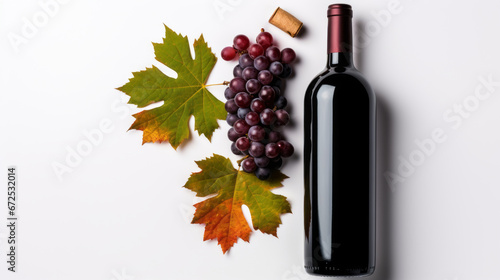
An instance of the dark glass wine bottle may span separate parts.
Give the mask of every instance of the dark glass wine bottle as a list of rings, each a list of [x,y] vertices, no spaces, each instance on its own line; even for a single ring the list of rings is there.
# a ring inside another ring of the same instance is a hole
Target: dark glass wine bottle
[[[376,113],[375,96],[367,82],[355,68],[352,61],[352,7],[345,4],[333,4],[328,7],[328,55],[327,68],[314,78],[307,89],[305,97],[305,155],[304,170],[305,192],[305,270],[312,275],[351,276],[364,276],[372,274],[375,268],[375,139]]]

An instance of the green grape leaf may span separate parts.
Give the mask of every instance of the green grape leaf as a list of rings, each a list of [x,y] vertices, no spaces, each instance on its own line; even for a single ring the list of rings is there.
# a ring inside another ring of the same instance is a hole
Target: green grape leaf
[[[166,33],[162,43],[153,43],[156,59],[176,72],[179,77],[173,78],[168,76],[154,66],[143,71],[133,73],[133,77],[124,85],[117,89],[130,96],[129,103],[142,108],[151,104],[164,101],[164,105],[150,110],[145,110],[133,115],[136,120],[129,129],[143,130],[143,144],[149,142],[169,142],[174,149],[189,138],[189,120],[193,115],[195,119],[195,129],[200,136],[202,134],[210,140],[215,129],[219,127],[217,119],[225,119],[226,113],[223,102],[217,99],[206,87],[206,82],[215,64],[217,59],[205,41],[202,35],[193,43],[196,58],[192,59],[188,38],[176,33],[165,25]]]

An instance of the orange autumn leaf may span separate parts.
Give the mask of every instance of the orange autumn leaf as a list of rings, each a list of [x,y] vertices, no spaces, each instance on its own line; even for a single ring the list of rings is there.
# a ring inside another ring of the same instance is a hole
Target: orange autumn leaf
[[[201,171],[191,175],[184,187],[196,192],[197,196],[203,197],[211,195],[216,195],[194,205],[196,209],[192,223],[205,224],[204,240],[216,239],[224,254],[240,239],[248,242],[252,231],[243,214],[241,207],[244,203],[250,210],[254,229],[277,237],[277,228],[281,223],[281,214],[291,213],[290,205],[286,197],[272,193],[272,189],[282,186],[282,181],[288,177],[277,170],[268,180],[262,181],[252,174],[234,169],[230,160],[214,153],[213,157],[196,162]]]

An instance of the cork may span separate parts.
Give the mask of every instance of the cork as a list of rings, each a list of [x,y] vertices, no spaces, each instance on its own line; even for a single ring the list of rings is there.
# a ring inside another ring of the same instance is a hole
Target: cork
[[[278,7],[273,14],[269,20],[269,22],[282,30],[287,33],[292,37],[295,37],[299,32],[303,24],[302,22],[292,15],[279,7]]]

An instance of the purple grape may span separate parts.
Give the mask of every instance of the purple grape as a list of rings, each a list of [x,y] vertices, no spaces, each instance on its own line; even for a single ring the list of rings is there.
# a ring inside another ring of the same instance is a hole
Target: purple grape
[[[271,171],[269,168],[257,168],[257,170],[255,172],[256,177],[261,180],[266,180],[270,177]]]
[[[292,68],[287,64],[283,64],[283,72],[278,76],[281,78],[287,78],[291,76],[292,72]]]
[[[250,79],[256,79],[259,72],[258,70],[251,66],[250,66],[243,69],[242,76],[244,79],[248,81]]]
[[[281,61],[286,64],[292,63],[295,60],[296,56],[295,52],[290,48],[286,48],[281,51]]]
[[[251,94],[256,94],[261,89],[262,85],[258,80],[254,79],[251,79],[246,82],[246,91]],[[260,73],[259,74],[260,76]]]
[[[234,37],[233,42],[234,47],[239,50],[246,50],[250,44],[250,41],[247,36],[243,35],[244,34],[239,34]]]
[[[233,76],[236,77],[242,77],[242,74],[243,68],[241,68],[239,64],[235,66],[233,70]]]
[[[236,93],[245,91],[245,85],[246,81],[242,78],[240,77],[236,77],[231,80],[229,86],[230,90]]]
[[[241,164],[243,171],[247,172],[248,173],[254,172],[257,168],[256,163],[255,165],[254,159],[253,157],[249,157],[244,160],[243,160]]]
[[[279,146],[275,143],[268,143],[265,148],[265,154],[268,158],[272,159],[280,155],[280,151]]]
[[[259,82],[263,84],[264,85],[268,85],[272,82],[274,77],[272,73],[270,71],[266,70],[263,70],[259,72],[258,77]]]
[[[274,75],[278,75],[282,74],[282,73],[284,69],[283,64],[277,61],[274,62],[273,61],[269,67],[269,71]]]
[[[259,44],[265,49],[272,45],[273,41],[273,39],[272,35],[268,32],[262,31],[261,34],[260,32],[256,38],[256,42]]]
[[[284,80],[278,77],[274,77],[272,82],[270,84],[271,86],[275,86],[279,88],[283,88],[284,84],[285,84]]]
[[[244,119],[249,112],[253,112],[248,108],[239,108],[237,112],[237,117],[241,119]]]
[[[267,141],[270,143],[275,143],[281,140],[282,138],[281,133],[277,131],[270,131],[267,135]]]
[[[236,148],[236,145],[234,141],[231,145],[231,151],[236,155],[241,155],[242,153],[241,151]]]
[[[272,169],[280,169],[283,163],[283,162],[282,158],[278,156],[278,157],[271,159],[269,164],[268,167]]]
[[[254,65],[255,69],[260,70],[258,71],[264,70],[268,68],[270,64],[270,62],[268,58],[262,55],[257,57],[256,57],[254,61]]]
[[[276,46],[272,46],[267,49],[266,50],[265,54],[271,62],[278,61],[281,59],[281,53],[279,49],[280,48],[274,47]]]
[[[270,162],[270,159],[264,156],[260,157],[254,157],[254,160],[257,166],[258,167],[263,168],[268,166]]]
[[[270,86],[263,86],[260,91],[259,93],[259,97],[266,102],[275,100],[275,93],[274,89]]]
[[[236,104],[239,108],[248,108],[250,105],[250,103],[252,100],[251,96],[248,93],[244,92],[240,92],[235,96],[234,100]]]
[[[253,141],[262,141],[265,137],[265,131],[263,127],[256,125],[255,125],[251,127],[250,128],[248,131],[248,137]]]
[[[233,127],[237,133],[242,134],[246,134],[248,131],[250,127],[246,122],[244,119],[240,119],[234,122]]]
[[[279,96],[275,102],[275,105],[277,109],[284,109],[287,105],[287,99],[283,96]]]
[[[265,153],[265,145],[259,142],[255,142],[255,141],[251,143],[249,150],[248,150],[250,155],[256,158],[258,158],[262,157]],[[260,166],[258,167],[262,167],[264,166]]]
[[[260,113],[266,108],[265,103],[262,99],[258,98],[252,100],[250,107],[251,110],[257,113]]]
[[[260,119],[262,124],[265,125],[270,125],[274,123],[276,119],[275,113],[272,109],[266,108],[260,114]]]
[[[243,151],[241,152],[247,151],[250,146],[250,141],[247,137],[243,136],[239,138],[238,138],[235,143],[238,150]]]
[[[258,113],[251,111],[247,113],[245,117],[245,121],[246,121],[248,125],[252,126],[257,125],[260,121],[260,117]]]
[[[225,104],[225,108],[228,113],[235,114],[237,113],[238,107],[235,102],[234,99],[228,99]]]
[[[264,49],[261,45],[257,43],[258,44],[253,44],[249,46],[248,51],[249,56],[254,59],[259,56],[263,54],[264,53]]]
[[[284,110],[282,109],[278,109],[280,110],[275,111],[276,119],[275,125],[282,126],[286,125],[289,121],[290,118],[288,113]]]
[[[224,94],[226,99],[229,100],[229,99],[233,99],[236,94],[237,93],[234,93],[228,86],[225,90]]]
[[[284,140],[281,140],[277,142],[277,144],[280,149],[280,153],[282,157],[290,157],[294,152],[294,148],[292,144]]]
[[[228,131],[228,139],[234,142],[235,141],[239,138],[245,135],[243,134],[237,133],[234,128],[230,128]]]
[[[272,86],[272,87],[275,91],[276,96],[279,96],[281,92],[280,88],[277,86]]]
[[[228,113],[226,118],[226,122],[231,126],[233,125],[235,121],[239,119],[239,117],[238,116],[234,114]]]
[[[239,64],[242,69],[243,69],[249,66],[253,66],[253,62],[254,62],[252,58],[247,54],[244,54],[240,56],[239,60]]]

